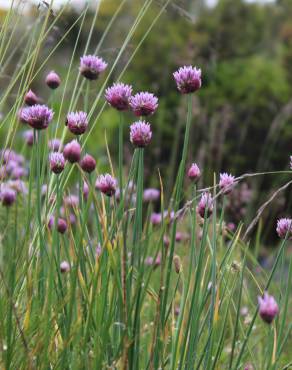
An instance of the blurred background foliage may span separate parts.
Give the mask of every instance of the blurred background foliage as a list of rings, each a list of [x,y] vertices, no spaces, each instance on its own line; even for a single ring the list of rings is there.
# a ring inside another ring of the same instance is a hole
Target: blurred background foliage
[[[289,157],[291,153],[292,131],[291,119],[292,111],[292,77],[291,73],[292,51],[292,0],[279,0],[268,4],[252,3],[241,0],[220,0],[216,6],[210,7],[202,0],[177,0],[171,2],[141,46],[123,77],[121,81],[131,83],[136,91],[145,90],[155,93],[159,98],[159,111],[149,120],[153,126],[153,142],[147,150],[146,161],[146,186],[158,186],[158,168],[162,175],[166,193],[172,188],[177,169],[186,113],[186,101],[176,90],[171,73],[182,65],[192,64],[201,67],[203,74],[203,87],[195,96],[191,142],[188,158],[189,163],[196,161],[204,171],[200,186],[208,186],[213,183],[214,171],[218,177],[220,172],[227,171],[237,176],[247,172],[257,172],[289,169]],[[126,2],[106,37],[99,54],[112,65],[142,5],[143,0],[134,0]],[[105,148],[105,128],[112,156],[117,152],[116,130],[119,118],[115,111],[107,107],[103,112],[89,141],[89,151],[98,158],[100,168],[108,165]],[[45,101],[49,99],[49,91],[44,86],[44,76],[51,69],[56,70],[64,79],[79,30],[78,23],[50,59],[45,68],[31,86]],[[276,189],[287,181],[288,176],[266,176],[252,181],[243,189],[251,194],[246,202],[251,211],[244,210],[248,222],[256,210]],[[126,49],[108,84],[114,82],[160,9],[164,2],[159,0],[153,2]],[[120,4],[121,0],[105,0],[101,4],[89,50],[93,52],[110,20]],[[276,199],[264,215],[265,222],[273,221],[267,229],[267,244],[272,244],[274,233],[274,217],[286,215],[292,203],[289,188],[286,193]],[[79,15],[78,9],[68,8],[52,31],[41,54],[45,57]],[[72,89],[78,70],[78,64],[87,40],[95,9],[93,8],[87,15],[77,47],[76,59],[72,75]],[[32,21],[36,21],[42,11],[42,5],[32,7],[16,30],[15,40],[29,27]],[[18,60],[16,52],[5,72],[7,79],[12,74]],[[93,100],[104,81],[91,84],[91,95]],[[132,149],[130,143],[125,145],[125,154],[129,164]],[[59,90],[54,97],[53,109],[58,110]],[[127,126],[135,118],[130,114],[126,114]],[[236,214],[230,208],[230,221],[236,221]],[[4,117],[9,108],[9,104],[1,109]],[[70,102],[70,87],[65,95]],[[0,86],[6,83],[2,77]],[[129,133],[125,128],[125,140]],[[12,95],[9,103],[13,103]]]

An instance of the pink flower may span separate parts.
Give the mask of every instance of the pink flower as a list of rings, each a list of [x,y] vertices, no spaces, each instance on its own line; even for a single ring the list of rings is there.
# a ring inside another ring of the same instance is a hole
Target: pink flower
[[[23,134],[24,139],[26,143],[28,146],[32,146],[34,143],[34,135],[33,130],[26,130]]]
[[[192,164],[189,169],[188,172],[188,178],[193,181],[196,182],[199,178],[201,176],[201,172],[197,164],[196,163],[192,163]]]
[[[4,185],[4,186],[1,187],[0,192],[0,200],[3,206],[7,207],[12,206],[12,205],[16,200],[16,191]]]
[[[50,167],[51,171],[55,173],[55,174],[59,174],[64,170],[65,164],[65,159],[63,154],[58,152],[53,152],[49,154]]]
[[[288,240],[292,238],[292,219],[286,218],[282,218],[277,221],[277,226],[276,230],[279,237],[283,239],[287,236]]]
[[[64,234],[66,232],[67,228],[67,223],[64,219],[60,218],[57,221],[57,231],[62,234]],[[49,229],[52,230],[52,229],[55,225],[55,217],[53,216],[51,216],[49,220],[48,225]]]
[[[161,213],[152,213],[150,217],[150,222],[154,225],[159,225],[162,221],[162,217]]]
[[[49,149],[54,152],[57,152],[62,149],[62,147],[61,140],[57,138],[53,138],[55,139],[51,139],[48,144]]]
[[[38,103],[39,101],[39,99],[35,93],[31,90],[29,90],[26,94],[24,98],[24,101],[27,105],[32,106]]]
[[[59,76],[56,72],[52,71],[46,76],[46,80],[45,81],[48,87],[52,88],[50,89],[54,89],[58,88],[61,82],[61,80]]]
[[[201,88],[201,70],[191,66],[185,66],[180,68],[175,72],[173,74],[178,89],[181,93],[186,94],[194,92]]]
[[[96,166],[96,162],[94,158],[91,155],[87,154],[81,159],[80,165],[84,172],[90,173],[94,171]]]
[[[105,98],[110,105],[120,111],[124,111],[129,109],[129,100],[132,94],[132,86],[124,84],[125,83],[116,83],[111,87],[107,88],[105,94]]]
[[[155,112],[158,107],[158,99],[154,94],[147,92],[140,92],[130,98],[130,106],[134,114],[139,117],[142,116],[146,116],[151,115]]]
[[[104,175],[100,175],[97,179],[95,185],[96,189],[100,190],[102,193],[108,196],[111,196],[115,194],[117,186],[117,182],[115,178],[113,178],[110,174],[106,174]]]
[[[80,58],[80,67],[79,69],[81,74],[86,78],[90,80],[96,80],[101,72],[102,72],[106,69],[107,65],[107,63],[101,58],[97,56],[92,55],[88,55]]]
[[[66,159],[71,163],[79,162],[81,154],[81,147],[77,140],[74,140],[65,145],[63,153],[65,158]]]
[[[45,105],[32,105],[34,106],[23,108],[21,111],[21,120],[27,123],[33,128],[38,130],[45,129],[46,129],[53,118],[54,112]]]
[[[208,191],[208,193],[204,192],[206,193],[203,193],[197,207],[197,211],[199,215],[203,218],[205,217],[205,213],[206,214],[206,218],[210,217],[213,211],[213,200],[211,195]]]
[[[85,112],[80,111],[76,113],[72,112],[67,115],[66,124],[71,132],[76,135],[80,135],[84,133],[86,130],[88,126],[88,122],[87,115]]]
[[[70,264],[66,261],[62,261],[60,264],[60,269],[61,273],[65,273],[69,272],[71,268]]]
[[[144,190],[143,199],[146,202],[153,202],[159,200],[160,196],[160,191],[158,189],[150,188]]]
[[[144,121],[137,121],[130,126],[130,140],[134,146],[139,147],[146,147],[150,142],[152,137],[152,133],[150,124]]]
[[[235,182],[235,177],[231,175],[226,173],[221,173],[220,176],[219,186],[223,193],[224,194],[229,194],[232,190],[234,186]]]
[[[258,296],[259,309],[259,313],[261,317],[266,323],[270,324],[273,320],[278,314],[279,312],[279,308],[277,303],[273,296],[271,296],[266,292],[265,292],[263,297]]]

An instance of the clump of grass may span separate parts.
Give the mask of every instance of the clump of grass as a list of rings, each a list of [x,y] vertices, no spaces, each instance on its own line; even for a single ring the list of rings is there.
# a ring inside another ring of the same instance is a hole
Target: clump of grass
[[[17,68],[1,97],[0,104],[7,112],[1,122],[2,129],[10,123],[1,155],[1,198],[0,336],[1,364],[5,369],[24,368],[46,368],[189,369],[276,369],[289,363],[289,345],[291,324],[289,320],[292,265],[290,257],[288,277],[284,279],[285,254],[287,242],[291,237],[291,219],[278,220],[277,232],[282,239],[270,271],[263,270],[257,261],[258,246],[252,249],[248,235],[261,216],[259,212],[249,228],[241,222],[233,229],[226,226],[225,219],[226,200],[238,184],[250,176],[275,175],[280,172],[241,175],[237,177],[224,173],[204,190],[196,187],[201,171],[195,163],[187,169],[187,155],[190,142],[193,97],[201,87],[201,70],[191,66],[180,68],[174,75],[178,90],[187,104],[184,142],[174,188],[170,199],[165,199],[164,179],[157,173],[160,189],[144,189],[144,160],[151,148],[151,140],[156,128],[148,122],[159,107],[159,101],[151,92],[132,93],[136,87],[117,83],[108,89],[104,100],[104,90],[116,65],[152,1],[146,0],[112,66],[98,56],[104,38],[90,56],[88,52],[94,23],[98,14],[97,7],[79,71],[73,60],[78,52],[74,49],[66,78],[62,81],[56,72],[47,76],[46,83],[52,89],[49,101],[39,105],[37,94],[25,95],[49,58],[45,59],[38,70],[36,64],[42,46],[52,26],[62,14],[62,9],[52,23],[48,22],[52,10],[51,5],[28,38],[29,52]],[[107,147],[108,168],[104,174],[95,153],[87,153],[87,139],[93,134],[106,101],[121,114],[117,134],[118,158],[110,158],[111,148]],[[9,19],[19,13],[11,7],[1,31],[0,54],[5,62],[15,52],[9,48]],[[125,133],[133,145],[132,157],[127,167],[123,153]],[[24,126],[28,133],[20,149],[15,144],[15,137]],[[86,18],[87,6],[76,20],[81,30]],[[11,92],[17,85],[17,95],[12,104],[6,108]],[[131,109],[138,118],[129,121],[124,111]],[[149,28],[149,32],[167,5],[167,0]],[[65,111],[65,98],[70,97],[69,109]],[[54,110],[57,101],[62,101],[58,110]],[[23,108],[23,101],[32,105]],[[113,23],[119,11],[119,7],[113,17]]]

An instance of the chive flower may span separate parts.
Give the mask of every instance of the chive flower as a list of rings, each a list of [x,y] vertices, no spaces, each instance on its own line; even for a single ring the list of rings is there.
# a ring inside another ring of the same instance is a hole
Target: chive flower
[[[120,111],[125,111],[129,109],[129,99],[131,98],[132,94],[132,86],[122,83],[114,83],[112,87],[107,88],[105,92],[105,98],[108,103],[114,108]]]
[[[54,89],[58,88],[61,82],[60,76],[56,73],[57,72],[52,71],[46,76],[46,80],[45,81],[48,87],[52,89]]]
[[[82,170],[88,173],[90,173],[94,171],[96,167],[96,162],[94,158],[91,155],[87,154],[82,158],[82,159],[80,163]]]
[[[196,182],[199,178],[201,176],[201,172],[197,164],[193,162],[189,169],[187,174],[189,179],[194,182]]]
[[[66,159],[71,163],[79,162],[81,155],[81,147],[77,140],[72,140],[72,141],[65,145],[63,153],[65,159]]]
[[[139,117],[144,116],[152,115],[156,110],[158,107],[158,99],[154,94],[147,92],[140,92],[130,98],[130,106],[134,114]]]
[[[103,174],[105,175],[100,175],[97,179],[95,185],[96,189],[100,190],[102,193],[110,197],[114,195],[116,191],[117,186],[117,182],[116,179],[109,174]]]
[[[292,219],[288,218],[282,218],[278,220],[277,223],[276,231],[278,235],[281,239],[284,239],[286,237],[291,240],[292,236]]]
[[[150,124],[145,121],[138,121],[133,123],[130,127],[130,140],[133,145],[137,147],[143,148],[147,146],[150,142],[152,137],[152,133]]]
[[[20,111],[22,121],[27,123],[34,129],[39,130],[46,129],[51,121],[53,117],[54,114],[52,110],[50,109],[45,105],[37,105],[39,104],[24,108]]]
[[[72,112],[67,115],[66,124],[71,132],[76,135],[80,135],[84,133],[86,130],[88,126],[88,120],[87,115],[84,111],[80,111],[78,112]]]
[[[199,215],[203,218],[205,217],[205,213],[207,218],[211,216],[213,211],[213,200],[211,194],[208,192],[204,192],[206,193],[203,193],[197,207],[197,211]]]
[[[279,313],[279,308],[277,303],[274,297],[265,292],[263,296],[264,297],[258,297],[259,308],[259,312],[261,319],[270,325],[273,320]]]
[[[35,93],[30,89],[26,94],[24,98],[25,105],[26,103],[28,106],[32,106],[38,103],[39,101],[39,99]]]
[[[185,66],[180,68],[175,72],[173,74],[178,90],[183,94],[187,94],[192,93],[200,89],[201,85],[201,69],[197,69],[196,67],[189,66]]]
[[[231,175],[226,173],[221,173],[220,176],[219,186],[222,191],[225,195],[229,194],[232,190],[235,184],[235,177]]]
[[[97,56],[91,55],[87,55],[80,58],[80,66],[79,68],[81,75],[90,80],[95,80],[99,77],[100,73],[104,71],[107,67],[107,63],[101,58]]]
[[[64,169],[65,165],[65,159],[63,154],[59,152],[51,152],[49,156],[50,168],[52,172],[56,174],[60,174]]]

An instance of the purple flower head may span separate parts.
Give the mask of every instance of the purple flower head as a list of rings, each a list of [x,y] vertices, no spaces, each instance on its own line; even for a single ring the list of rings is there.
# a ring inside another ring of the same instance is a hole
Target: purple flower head
[[[186,94],[194,92],[201,88],[201,70],[191,66],[185,66],[180,68],[175,72],[173,74],[178,90],[183,94]]]
[[[279,312],[279,308],[277,303],[273,296],[269,295],[266,291],[263,297],[258,296],[259,309],[259,313],[261,317],[266,323],[270,324],[273,320],[278,314]]]
[[[76,113],[72,112],[67,115],[66,124],[71,132],[76,135],[80,135],[84,133],[86,130],[88,126],[88,122],[87,115],[85,112],[80,111]]]
[[[29,90],[26,94],[24,98],[25,105],[26,104],[30,106],[32,106],[38,103],[39,101],[39,100],[36,94],[31,90]]]
[[[201,172],[197,164],[196,163],[192,163],[192,164],[189,169],[187,174],[189,179],[195,182],[198,180],[201,175]]]
[[[54,114],[52,110],[50,109],[45,105],[32,105],[34,106],[23,108],[21,111],[21,120],[22,120],[27,123],[33,128],[38,130],[45,129],[47,128],[52,119]]]
[[[213,211],[213,200],[211,194],[208,192],[204,192],[206,193],[203,193],[197,207],[197,211],[199,215],[203,218],[205,217],[205,213],[207,218],[210,217]]]
[[[51,139],[48,144],[49,149],[54,152],[57,152],[62,149],[62,147],[61,140],[57,138],[53,138],[55,139]]]
[[[12,206],[12,205],[16,200],[16,191],[7,186],[4,185],[0,190],[0,200],[3,206],[7,207]]]
[[[79,162],[81,155],[81,147],[77,140],[72,140],[72,141],[65,145],[63,153],[65,158],[66,159],[71,163]]]
[[[28,170],[20,166],[17,166],[12,170],[10,175],[11,179],[16,180],[21,179],[19,178],[23,177],[27,176],[28,172],[26,171]]]
[[[71,267],[69,263],[70,262],[64,261],[63,260],[60,264],[60,269],[61,273],[66,273],[70,271]]]
[[[102,72],[106,69],[107,65],[107,64],[102,58],[92,55],[88,55],[80,58],[80,65],[79,69],[81,74],[86,78],[90,80],[96,80],[101,72]]]
[[[108,196],[111,196],[115,194],[117,186],[117,182],[115,178],[113,178],[110,174],[106,174],[104,175],[100,175],[97,179],[95,185],[96,189],[100,190],[102,193]]]
[[[25,195],[29,192],[28,191],[26,184],[21,180],[17,179],[15,180],[9,180],[7,184],[9,187],[10,188],[16,191],[16,193],[19,193]]]
[[[154,94],[147,92],[140,92],[130,98],[130,106],[134,114],[139,117],[142,116],[146,116],[151,115],[155,112],[158,107],[158,99]]]
[[[49,156],[50,167],[51,171],[55,173],[55,174],[59,174],[64,170],[65,164],[65,159],[63,154],[59,152],[51,152]]]
[[[130,127],[130,140],[134,146],[142,148],[148,146],[150,142],[152,137],[152,133],[150,124],[145,121],[138,121],[133,123]]]
[[[34,142],[34,137],[33,130],[27,130],[23,133],[23,137],[25,141],[28,146],[32,146]]]
[[[46,76],[46,80],[45,81],[48,87],[52,88],[50,89],[54,89],[58,88],[61,82],[60,76],[56,73],[56,72],[52,71]]]
[[[277,226],[276,230],[279,237],[283,239],[287,236],[288,240],[292,238],[292,219],[286,218],[282,218],[277,221]]]
[[[150,217],[150,222],[154,225],[159,225],[162,221],[162,217],[161,213],[152,213]]]
[[[226,173],[221,173],[220,176],[219,186],[222,191],[225,195],[230,193],[232,190],[235,184],[235,177],[231,175]]]
[[[59,218],[57,222],[57,231],[62,234],[64,234],[66,232],[67,228],[67,223],[64,219],[60,218]],[[55,225],[55,217],[53,216],[51,216],[49,220],[48,225],[49,229],[52,230],[52,229]]]
[[[81,159],[80,165],[84,172],[90,173],[94,171],[96,166],[96,162],[94,158],[91,155],[87,154]]]
[[[105,94],[105,98],[110,105],[116,109],[120,111],[124,111],[129,109],[129,100],[132,94],[132,86],[122,83],[116,83],[110,87],[106,89]]]
[[[160,191],[158,189],[152,188],[148,188],[150,189],[145,189],[143,196],[143,200],[146,202],[153,202],[159,200],[160,196]]]

